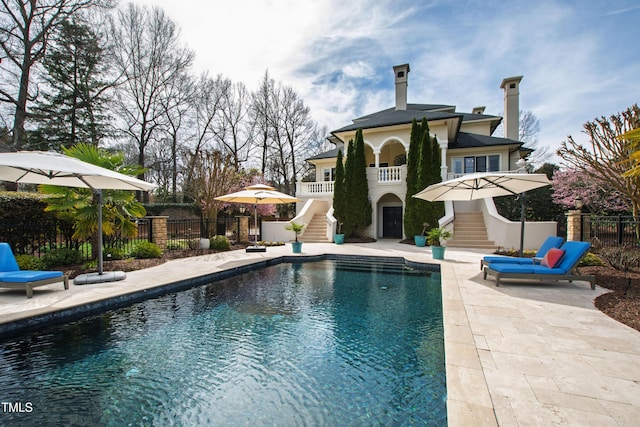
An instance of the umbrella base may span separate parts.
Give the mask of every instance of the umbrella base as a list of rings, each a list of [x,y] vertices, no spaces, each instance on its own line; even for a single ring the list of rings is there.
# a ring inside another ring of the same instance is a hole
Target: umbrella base
[[[266,252],[266,247],[264,246],[250,246],[246,248],[246,253],[259,252]]]
[[[123,280],[127,277],[124,271],[110,271],[109,272],[97,273],[91,273],[83,274],[79,275],[74,278],[74,285],[79,285],[101,283]]]

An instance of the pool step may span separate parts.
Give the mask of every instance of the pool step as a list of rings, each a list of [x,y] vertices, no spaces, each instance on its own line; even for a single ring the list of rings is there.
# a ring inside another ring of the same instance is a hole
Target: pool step
[[[353,261],[336,261],[336,270],[345,271],[386,274],[395,274],[424,275],[430,273],[425,270],[415,270],[401,263],[394,263],[396,262],[386,263],[359,262]]]

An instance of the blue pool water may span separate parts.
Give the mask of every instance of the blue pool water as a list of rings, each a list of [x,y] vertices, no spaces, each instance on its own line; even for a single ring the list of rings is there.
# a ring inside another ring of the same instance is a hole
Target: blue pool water
[[[70,324],[15,338],[0,344],[0,401],[13,403],[0,412],[0,425],[182,425],[186,426],[223,425],[446,425],[446,396],[440,274],[380,263],[365,265],[344,261],[322,261],[318,262],[275,265],[204,286],[150,300]]]

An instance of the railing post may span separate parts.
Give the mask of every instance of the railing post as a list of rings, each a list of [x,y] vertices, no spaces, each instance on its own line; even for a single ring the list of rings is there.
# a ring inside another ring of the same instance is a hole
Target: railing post
[[[581,241],[582,239],[582,214],[581,210],[569,210],[567,214],[567,232],[566,241],[572,241],[576,240]]]
[[[616,219],[616,225],[617,239],[618,245],[622,245],[623,243],[623,229],[624,229],[621,215],[618,215]]]
[[[167,248],[168,238],[167,222],[168,216],[154,216],[152,217],[146,217],[150,220],[149,229],[149,241],[154,243],[163,250]]]

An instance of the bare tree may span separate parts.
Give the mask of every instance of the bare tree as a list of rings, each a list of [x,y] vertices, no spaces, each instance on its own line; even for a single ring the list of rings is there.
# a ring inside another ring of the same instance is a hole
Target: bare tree
[[[261,167],[265,178],[277,185],[281,190],[290,194],[294,193],[296,180],[304,175],[308,165],[302,161],[308,153],[315,151],[323,139],[319,135],[317,126],[310,116],[310,112],[293,88],[274,82],[266,72],[258,90],[254,95],[252,111],[252,118],[255,135],[255,146],[261,150]]]
[[[3,79],[0,85],[0,102],[12,104],[15,109],[12,131],[11,145],[16,150],[20,149],[26,140],[25,124],[29,116],[27,104],[37,97],[37,90],[32,90],[30,83],[35,65],[42,61],[51,35],[61,23],[70,18],[81,10],[96,6],[108,7],[112,6],[112,0],[33,0],[29,1],[15,0],[0,0],[0,51],[8,61],[0,64]]]
[[[525,111],[520,111],[519,126],[519,140],[524,143],[524,147],[532,150],[532,152],[527,159],[533,170],[535,165],[541,165],[548,161],[551,157],[551,153],[548,146],[541,146],[538,137],[540,130],[540,124],[538,118],[529,110]]]
[[[247,161],[253,137],[251,122],[248,120],[251,106],[251,96],[242,82],[227,85],[221,93],[222,97],[222,106],[219,117],[214,128],[216,138],[224,150],[233,157],[234,166],[236,170],[240,170],[240,164]]]
[[[158,128],[164,124],[166,117],[162,102],[167,87],[170,87],[186,73],[193,60],[193,53],[188,49],[180,45],[178,28],[165,14],[160,8],[155,7],[151,9],[136,6],[130,3],[118,13],[118,19],[114,34],[116,42],[115,63],[126,79],[117,92],[119,111],[124,122],[124,131],[137,145],[138,156],[137,163],[143,167],[147,164],[145,150],[153,139]]]
[[[165,123],[164,130],[166,138],[160,145],[158,154],[152,167],[164,172],[169,176],[169,185],[167,189],[173,202],[177,202],[179,163],[186,153],[185,142],[188,138],[186,134],[185,125],[189,120],[189,115],[195,96],[195,83],[190,75],[184,74],[170,81],[163,89],[163,94],[160,99],[160,103],[163,110]],[[168,146],[168,153],[163,152],[166,148]]]
[[[270,141],[270,131],[269,118],[271,114],[271,100],[273,96],[275,88],[275,81],[268,76],[268,71],[266,71],[257,91],[253,95],[253,99],[251,111],[251,115],[252,127],[255,133],[255,147],[260,150],[260,170],[262,175],[265,175],[267,167],[267,156],[269,151]]]
[[[634,216],[638,216],[640,209],[640,176],[624,176],[633,147],[628,139],[617,137],[640,126],[640,108],[637,104],[620,113],[607,118],[603,116],[585,124],[584,128],[589,140],[590,145],[586,147],[569,136],[566,141],[563,141],[557,153],[565,162],[597,180],[603,181],[609,184],[616,190],[628,198],[629,207]]]

